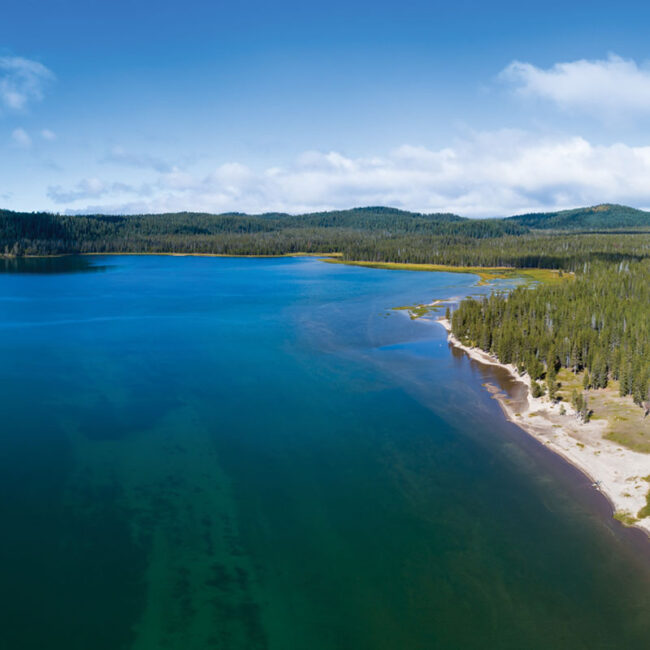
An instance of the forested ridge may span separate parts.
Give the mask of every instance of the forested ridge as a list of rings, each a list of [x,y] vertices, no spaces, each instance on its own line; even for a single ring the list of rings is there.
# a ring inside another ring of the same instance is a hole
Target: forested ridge
[[[360,241],[404,236],[414,241],[421,236],[466,239],[479,239],[527,232],[527,228],[501,220],[472,220],[449,214],[423,214],[379,207],[297,215],[271,213],[259,215],[228,214],[176,213],[152,215],[58,215],[47,213],[21,213],[0,211],[0,248],[5,254],[28,255],[97,252],[168,252],[275,255],[299,252],[343,252],[347,247]]]
[[[593,230],[597,229],[626,228],[648,225],[648,212],[620,205],[603,204],[601,205],[549,213],[534,213],[515,216],[506,220],[535,229],[565,229],[578,230],[589,229]]]
[[[298,253],[340,253],[344,259],[353,260],[493,266],[517,266],[573,269],[592,259],[615,261],[632,256],[641,259],[647,254],[648,240],[637,234],[650,232],[650,213],[619,206],[599,206],[575,211],[534,215],[502,219],[468,219],[450,214],[425,214],[381,207],[374,207],[298,215],[272,213],[253,216],[233,213],[218,215],[186,212],[154,215],[65,215],[0,211],[0,251],[8,255],[47,255],[73,253],[141,252],[222,254],[227,255],[277,255]]]

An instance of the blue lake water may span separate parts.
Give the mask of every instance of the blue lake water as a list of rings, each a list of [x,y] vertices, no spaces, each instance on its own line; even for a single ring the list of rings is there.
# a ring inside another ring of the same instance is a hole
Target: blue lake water
[[[277,650],[650,648],[650,562],[646,541],[612,520],[607,505],[584,478],[509,423],[481,384],[504,379],[449,349],[443,329],[433,322],[413,321],[392,307],[489,291],[473,275],[374,270],[327,264],[314,259],[250,259],[113,256],[11,263],[0,274],[1,427],[0,432],[0,572],[3,596],[0,611],[0,648],[57,650],[268,649]]]

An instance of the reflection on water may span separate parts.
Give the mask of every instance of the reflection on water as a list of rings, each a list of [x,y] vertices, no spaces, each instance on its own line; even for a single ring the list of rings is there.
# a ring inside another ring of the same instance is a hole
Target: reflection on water
[[[107,269],[107,265],[99,264],[84,256],[74,255],[55,257],[0,257],[0,273],[50,274],[89,272],[101,272]]]
[[[483,379],[483,383],[487,383],[495,385],[499,388],[501,393],[505,393],[516,413],[527,406],[528,388],[524,382],[515,378],[508,370],[502,367],[483,363],[471,358],[462,350],[449,343],[450,350],[454,359],[461,360],[467,356],[472,367],[478,371]]]

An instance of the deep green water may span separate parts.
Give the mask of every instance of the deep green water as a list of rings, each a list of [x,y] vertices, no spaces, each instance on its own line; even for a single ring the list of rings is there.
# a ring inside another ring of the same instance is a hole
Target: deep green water
[[[478,292],[473,275],[381,271],[330,265],[311,259],[240,260],[144,256],[85,258],[7,263],[0,275],[1,428],[0,433],[0,648],[52,650],[198,650],[211,649],[333,650],[650,648],[650,561],[647,541],[613,521],[606,504],[585,479],[506,421],[481,384],[499,379],[448,348],[442,328],[432,323],[414,322],[389,307]]]

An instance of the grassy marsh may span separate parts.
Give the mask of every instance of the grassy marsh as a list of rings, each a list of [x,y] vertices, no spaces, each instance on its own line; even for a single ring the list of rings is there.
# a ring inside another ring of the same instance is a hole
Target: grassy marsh
[[[478,275],[480,279],[480,284],[486,284],[493,280],[512,279],[522,279],[528,282],[558,283],[573,276],[573,274],[552,269],[496,267],[458,266],[435,264],[418,264],[387,262],[353,261],[336,258],[330,258],[322,260],[328,263],[341,264],[389,270],[399,270],[437,272],[470,273]]]

